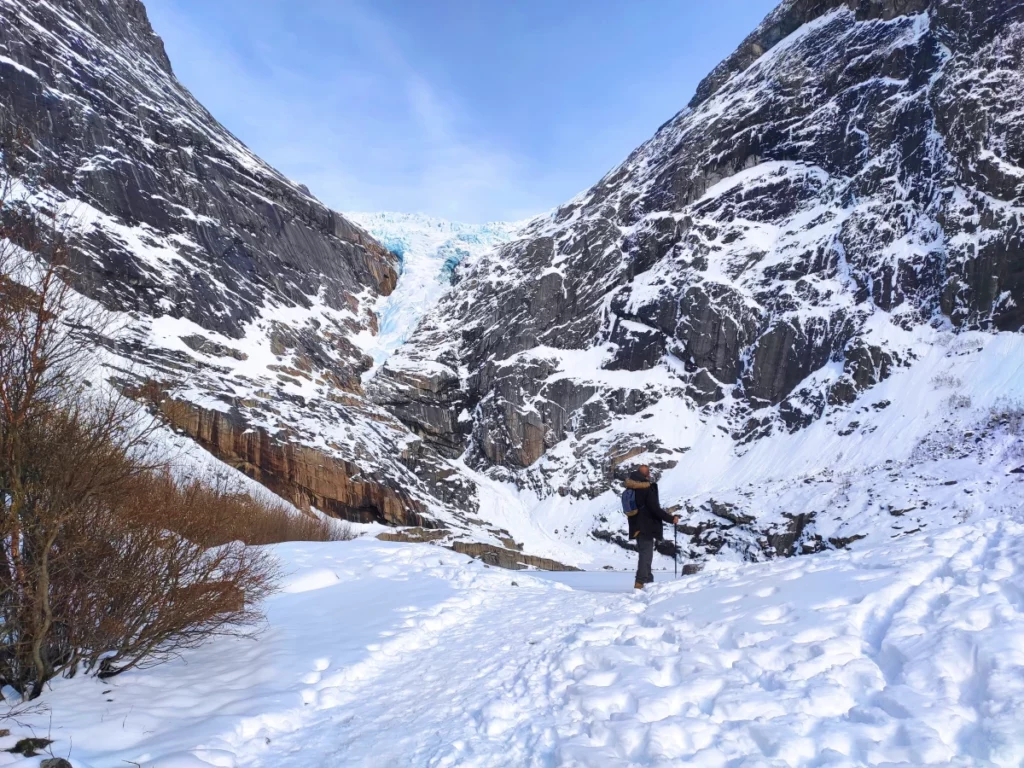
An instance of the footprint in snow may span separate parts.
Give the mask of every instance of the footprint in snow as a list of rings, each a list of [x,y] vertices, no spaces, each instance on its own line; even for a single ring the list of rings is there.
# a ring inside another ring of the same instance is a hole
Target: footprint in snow
[[[812,606],[813,610],[819,611],[843,608],[858,604],[864,600],[863,596],[855,598],[841,597],[836,597]]]
[[[755,618],[763,624],[775,624],[783,622],[790,612],[789,606],[772,606],[762,610],[755,614]]]
[[[313,663],[314,670],[307,673],[301,679],[301,683],[308,685],[314,685],[322,681],[322,673],[328,669],[330,665],[330,658],[318,658]]]

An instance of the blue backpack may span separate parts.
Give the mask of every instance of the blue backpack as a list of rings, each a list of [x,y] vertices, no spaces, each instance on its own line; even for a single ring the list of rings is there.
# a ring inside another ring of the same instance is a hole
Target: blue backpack
[[[623,491],[621,498],[623,511],[628,518],[634,516],[638,510],[636,502],[635,491],[628,488]]]

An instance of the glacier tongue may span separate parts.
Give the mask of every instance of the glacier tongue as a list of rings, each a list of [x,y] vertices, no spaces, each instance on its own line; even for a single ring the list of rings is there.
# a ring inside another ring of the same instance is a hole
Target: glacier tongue
[[[396,289],[388,296],[381,296],[375,308],[379,324],[378,334],[362,333],[358,340],[374,361],[373,367],[362,376],[366,382],[398,347],[406,341],[424,315],[432,309],[450,285],[457,265],[517,237],[527,222],[493,222],[479,225],[453,222],[420,214],[378,212],[374,213],[346,213],[346,217],[361,226],[400,258],[400,276]]]

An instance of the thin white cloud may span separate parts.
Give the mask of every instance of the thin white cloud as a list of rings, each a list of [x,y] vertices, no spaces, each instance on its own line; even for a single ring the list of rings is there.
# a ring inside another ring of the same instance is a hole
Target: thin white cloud
[[[220,30],[199,29],[179,13],[162,8],[155,21],[168,39],[172,62],[181,59],[183,79],[224,123],[274,166],[304,184],[328,204],[340,210],[397,210],[420,211],[458,220],[480,221],[489,218],[518,218],[550,206],[553,201],[535,201],[536,185],[526,182],[527,162],[508,150],[473,134],[469,117],[459,102],[427,80],[408,60],[382,20],[363,5],[330,3],[319,8],[326,23],[347,29],[362,47],[357,65],[312,72],[292,66],[270,46],[255,47],[258,61],[248,60],[219,37]]]

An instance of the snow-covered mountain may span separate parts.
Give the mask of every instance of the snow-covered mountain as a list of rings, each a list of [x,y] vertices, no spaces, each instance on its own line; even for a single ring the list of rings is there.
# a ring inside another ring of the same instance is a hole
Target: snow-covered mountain
[[[1024,5],[1014,0],[786,1],[700,87],[691,103],[592,189],[528,226],[520,238],[458,269],[459,282],[377,375],[374,397],[437,449],[516,492],[522,515],[495,510],[482,491],[480,519],[497,519],[533,551],[579,563],[602,561],[566,552],[568,546],[594,551],[594,540],[622,540],[613,489],[627,462],[644,460],[663,470],[663,495],[689,509],[687,554],[698,562],[711,554],[755,558],[845,545],[860,536],[887,537],[976,509],[1020,504],[1019,454],[1024,312],[1024,133]]]
[[[116,314],[122,333],[99,340],[113,358],[109,376],[140,391],[167,392],[175,425],[221,459],[292,501],[356,521],[431,528],[405,534],[511,564],[602,566],[627,563],[614,488],[629,462],[646,461],[661,471],[664,501],[687,509],[684,553],[695,568],[711,557],[753,559],[846,546],[862,537],[883,539],[1022,502],[1020,457],[1024,306],[1024,146],[1018,126],[1024,109],[1024,6],[1014,0],[786,0],[702,83],[691,103],[594,187],[555,211],[525,223],[476,228],[395,215],[341,216],[256,158],[179,85],[139,0],[0,1],[0,104],[5,121],[27,134],[40,174],[16,169],[24,199],[42,210],[64,210],[80,235],[73,276],[75,287]]]
[[[52,3],[0,0],[0,116],[5,138],[27,139],[27,157],[19,167],[9,152],[5,171],[17,176],[19,195],[37,210],[61,215],[77,238],[70,276],[77,290],[112,311],[118,333],[100,341],[111,356],[109,376],[138,391],[165,394],[165,407],[175,424],[211,452],[298,505],[363,522],[435,524],[446,508],[442,498],[459,498],[460,482],[442,459],[418,447],[406,427],[364,397],[361,376],[374,363],[362,348],[377,331],[376,306],[395,287],[401,260],[361,229],[259,159],[212,117],[178,81],[140,0],[64,0]]]
[[[465,261],[514,239],[526,223],[493,222],[481,225],[458,223],[424,215],[387,212],[370,213],[350,212],[345,216],[363,228],[399,258],[399,279],[395,290],[379,299],[375,309],[378,319],[377,334],[368,334],[365,350],[374,360],[374,368],[364,374],[364,379],[371,378],[376,369],[407,339],[423,316],[429,312],[452,283],[455,268]]]

